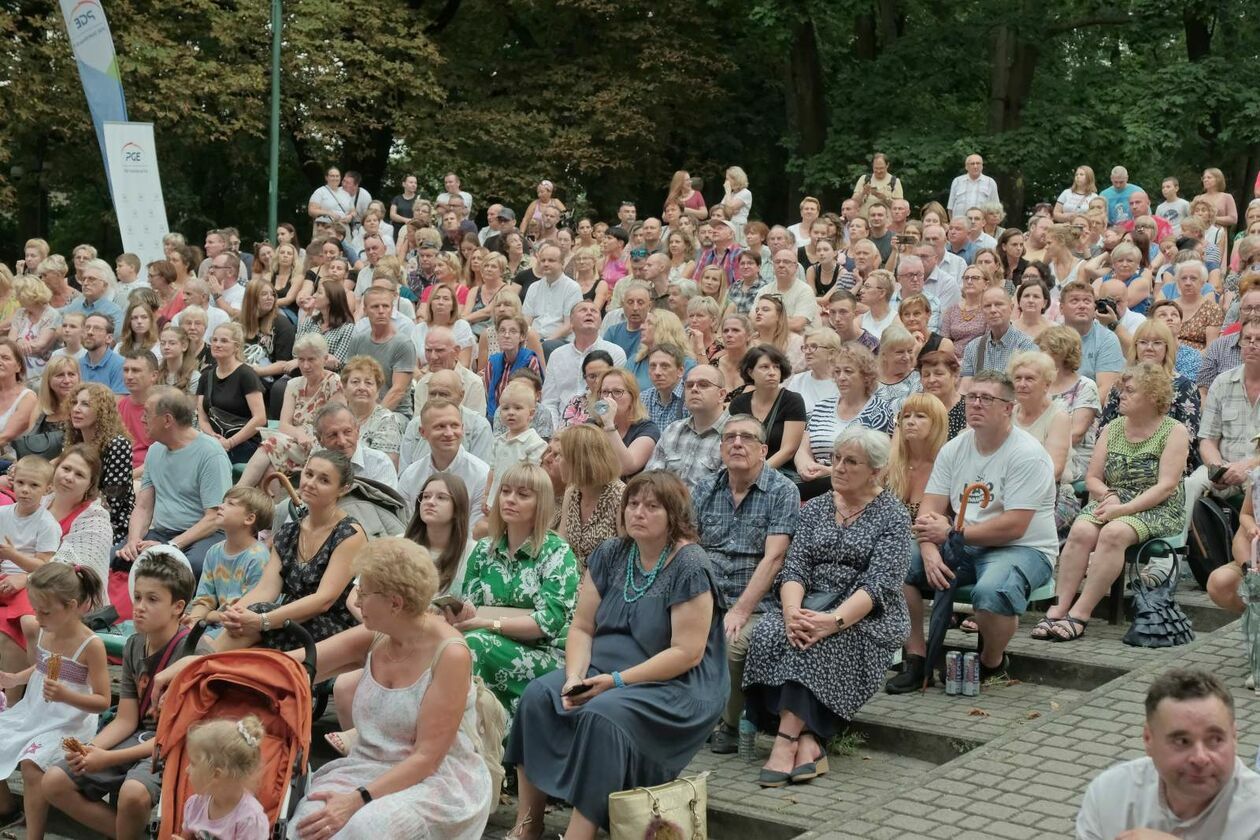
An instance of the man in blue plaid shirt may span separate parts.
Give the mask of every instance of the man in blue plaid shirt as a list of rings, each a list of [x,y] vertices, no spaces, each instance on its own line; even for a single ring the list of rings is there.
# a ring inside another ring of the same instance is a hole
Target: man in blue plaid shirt
[[[798,523],[800,495],[793,481],[765,464],[767,454],[766,433],[761,423],[748,414],[731,416],[723,428],[721,439],[722,470],[698,483],[693,494],[701,545],[706,549],[719,586],[729,607],[724,622],[732,689],[719,727],[710,740],[713,753],[734,753],[737,748],[737,727],[744,705],[741,683],[748,642],[765,609],[777,609],[770,589],[786,555],[790,539]]]

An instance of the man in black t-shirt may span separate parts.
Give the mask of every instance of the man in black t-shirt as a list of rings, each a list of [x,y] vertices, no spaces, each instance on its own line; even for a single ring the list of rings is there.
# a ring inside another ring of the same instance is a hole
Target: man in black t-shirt
[[[869,239],[879,250],[881,262],[887,261],[891,253],[894,234],[888,226],[890,219],[890,206],[882,199],[878,199],[869,206],[867,213],[869,229]]]

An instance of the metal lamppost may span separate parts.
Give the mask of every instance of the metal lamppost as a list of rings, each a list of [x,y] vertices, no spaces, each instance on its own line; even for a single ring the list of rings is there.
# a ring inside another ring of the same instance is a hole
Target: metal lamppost
[[[282,17],[281,0],[272,0],[271,5],[272,45],[270,139],[269,181],[268,192],[268,227],[266,238],[270,239],[275,236],[278,223],[278,180],[279,158],[281,43]]]

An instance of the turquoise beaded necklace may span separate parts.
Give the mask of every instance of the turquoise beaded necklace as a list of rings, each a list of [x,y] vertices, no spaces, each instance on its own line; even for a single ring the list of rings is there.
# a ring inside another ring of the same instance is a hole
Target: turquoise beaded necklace
[[[643,569],[637,544],[632,544],[627,561],[625,582],[623,592],[624,600],[628,603],[633,603],[640,599],[649,591],[660,572],[664,567],[672,546],[667,544],[662,551],[657,563],[650,572]],[[636,570],[644,580],[642,587],[636,582]]]

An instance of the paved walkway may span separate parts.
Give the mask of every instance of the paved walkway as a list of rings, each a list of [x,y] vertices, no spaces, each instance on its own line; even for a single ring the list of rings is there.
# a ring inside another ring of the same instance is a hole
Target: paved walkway
[[[1175,656],[1157,660],[1103,686],[1080,705],[1054,712],[1012,731],[902,787],[867,801],[866,807],[825,828],[803,836],[800,840],[887,840],[911,837],[954,838],[958,840],[1035,840],[1072,837],[1075,815],[1087,784],[1098,772],[1118,762],[1143,755],[1142,733],[1144,693],[1153,676],[1174,665],[1192,665],[1210,670],[1225,680],[1234,692],[1238,710],[1241,757],[1250,764],[1260,744],[1260,697],[1243,689],[1242,641],[1235,623],[1177,651]]]

